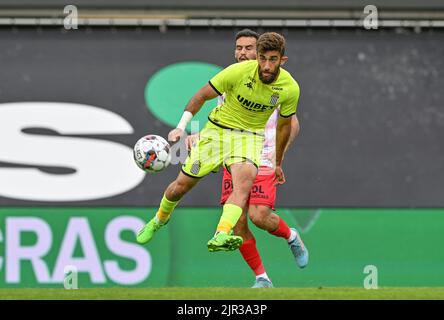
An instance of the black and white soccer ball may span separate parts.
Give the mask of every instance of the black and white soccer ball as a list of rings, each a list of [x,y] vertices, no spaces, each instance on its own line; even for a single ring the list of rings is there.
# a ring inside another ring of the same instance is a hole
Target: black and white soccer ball
[[[143,137],[138,140],[135,145],[133,149],[133,154],[135,162],[139,168],[148,173],[156,173],[161,171],[165,169],[170,163],[171,159],[170,150],[170,146],[168,142],[162,137],[157,135],[150,134]]]

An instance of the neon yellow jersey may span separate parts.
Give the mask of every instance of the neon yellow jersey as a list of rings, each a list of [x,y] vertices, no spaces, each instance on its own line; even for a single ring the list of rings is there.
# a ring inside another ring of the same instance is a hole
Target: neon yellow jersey
[[[258,72],[258,62],[255,60],[232,64],[220,72],[208,82],[219,95],[225,94],[225,98],[222,104],[214,108],[209,115],[209,120],[215,124],[224,127],[258,132],[262,134],[268,120],[275,109],[280,105],[280,115],[284,117],[290,117],[296,113],[297,106],[300,93],[299,85],[287,71],[281,68],[277,79],[272,84],[265,84],[260,80]]]

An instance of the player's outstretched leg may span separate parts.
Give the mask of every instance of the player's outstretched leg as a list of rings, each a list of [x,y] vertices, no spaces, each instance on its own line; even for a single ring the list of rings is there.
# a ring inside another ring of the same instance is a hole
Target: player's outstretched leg
[[[199,179],[188,176],[181,172],[180,172],[177,178],[167,188],[162,199],[158,210],[154,218],[149,221],[139,232],[137,236],[137,242],[140,244],[145,244],[152,240],[153,236],[160,228],[168,223],[172,213],[182,197],[198,183]]]

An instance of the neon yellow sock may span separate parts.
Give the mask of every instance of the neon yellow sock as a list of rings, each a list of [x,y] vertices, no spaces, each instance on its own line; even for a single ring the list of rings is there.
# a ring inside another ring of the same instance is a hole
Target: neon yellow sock
[[[161,201],[160,206],[156,214],[157,221],[162,224],[165,224],[169,219],[171,215],[171,214],[180,200],[178,201],[171,201],[167,199],[165,195],[164,195]]]
[[[240,217],[242,213],[242,208],[233,204],[225,204],[223,207],[223,213],[220,219],[219,223],[217,227],[217,232],[224,232],[228,234],[236,224]]]

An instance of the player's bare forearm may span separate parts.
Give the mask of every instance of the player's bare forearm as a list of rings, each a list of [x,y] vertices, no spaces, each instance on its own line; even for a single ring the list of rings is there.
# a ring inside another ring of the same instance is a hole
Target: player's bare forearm
[[[284,150],[284,154],[286,153],[293,142],[295,141],[299,134],[300,130],[300,125],[298,119],[296,115],[295,115],[291,117],[291,126],[290,135],[288,141]]]
[[[282,164],[283,156],[290,137],[291,129],[291,117],[288,118],[280,117],[279,118],[276,131],[276,166],[281,166]]]
[[[218,95],[212,87],[208,84],[206,84],[194,95],[188,103],[185,109],[185,111],[190,111],[193,115],[197,114],[203,105],[207,100],[210,100],[218,96]]]

